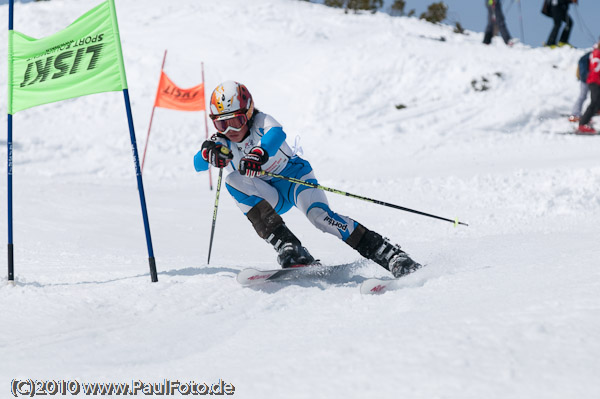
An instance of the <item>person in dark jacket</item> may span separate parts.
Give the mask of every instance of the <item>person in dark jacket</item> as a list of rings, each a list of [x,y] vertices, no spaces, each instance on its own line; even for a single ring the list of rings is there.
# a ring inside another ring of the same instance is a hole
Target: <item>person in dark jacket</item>
[[[569,117],[569,122],[579,122],[581,116],[583,104],[588,96],[589,91],[589,87],[587,83],[587,79],[589,74],[589,59],[592,52],[588,52],[581,57],[578,62],[577,72],[577,76],[579,80],[580,86],[580,93],[573,107],[571,115]],[[596,48],[596,45],[593,47]]]
[[[505,43],[512,46],[513,42],[506,26],[504,15],[502,9],[502,5],[501,0],[484,0],[488,11],[488,21],[484,36],[483,43],[487,45],[491,43],[496,27],[502,36]]]
[[[569,45],[569,38],[573,25],[573,21],[568,13],[569,5],[572,3],[577,3],[577,0],[549,0],[551,3],[550,14],[554,22],[554,24],[547,41],[545,45],[550,47],[555,46],[559,31],[563,22],[566,23],[561,34],[558,45],[560,46]]]

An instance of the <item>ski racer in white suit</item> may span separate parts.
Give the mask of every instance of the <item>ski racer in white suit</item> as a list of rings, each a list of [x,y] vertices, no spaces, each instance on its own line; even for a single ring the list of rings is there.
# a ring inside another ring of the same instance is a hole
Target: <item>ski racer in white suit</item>
[[[197,172],[208,170],[209,164],[219,168],[227,167],[230,172],[226,179],[226,187],[242,211],[248,218],[259,236],[274,246],[278,254],[278,261],[282,268],[309,265],[315,261],[306,248],[302,246],[300,240],[288,229],[280,215],[286,212],[294,206],[304,213],[310,222],[320,230],[338,237],[365,257],[374,261],[390,271],[396,278],[410,273],[421,267],[396,245],[350,218],[333,212],[330,208],[325,194],[322,190],[263,175],[263,171],[318,184],[310,163],[296,155],[285,141],[286,135],[281,125],[272,117],[256,109],[251,94],[245,86],[233,81],[226,81],[216,87],[211,96],[210,105],[210,116],[218,132],[203,143],[201,150],[194,156],[194,165]]]

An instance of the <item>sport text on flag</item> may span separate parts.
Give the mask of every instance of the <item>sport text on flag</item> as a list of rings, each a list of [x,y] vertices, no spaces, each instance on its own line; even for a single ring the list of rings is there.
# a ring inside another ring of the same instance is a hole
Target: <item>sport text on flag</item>
[[[10,114],[35,106],[96,93],[122,90],[127,88],[118,33],[116,18],[108,0],[83,15],[69,26],[63,30],[45,38],[35,39],[16,31],[9,31],[9,87],[9,110]]]

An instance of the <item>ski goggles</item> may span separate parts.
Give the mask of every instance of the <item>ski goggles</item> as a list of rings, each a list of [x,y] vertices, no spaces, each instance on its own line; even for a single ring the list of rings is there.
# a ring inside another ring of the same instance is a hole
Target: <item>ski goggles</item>
[[[228,130],[240,131],[248,121],[248,119],[245,113],[231,113],[233,114],[221,115],[210,115],[211,118],[215,127],[219,132],[225,134]]]

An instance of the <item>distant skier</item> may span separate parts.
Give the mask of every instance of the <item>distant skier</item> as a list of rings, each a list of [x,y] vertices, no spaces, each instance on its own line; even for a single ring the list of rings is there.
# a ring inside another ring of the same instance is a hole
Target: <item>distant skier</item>
[[[228,167],[230,172],[226,179],[226,187],[238,206],[251,222],[258,235],[272,245],[278,253],[277,259],[282,268],[313,264],[315,260],[301,242],[287,227],[280,215],[286,212],[294,206],[304,213],[310,222],[320,230],[338,237],[362,255],[387,269],[397,278],[419,269],[421,265],[415,262],[397,245],[392,244],[385,238],[350,218],[336,213],[330,209],[325,193],[321,190],[262,175],[262,170],[292,178],[305,180],[316,184],[317,180],[309,162],[296,155],[286,142],[286,134],[279,123],[272,117],[256,109],[250,92],[244,85],[233,81],[226,81],[215,88],[210,99],[210,116],[218,132],[203,143],[201,149],[194,157],[194,165],[197,172],[208,170],[209,163],[218,168]]]
[[[577,76],[580,84],[580,93],[573,107],[571,115],[569,117],[569,122],[579,122],[581,116],[583,104],[588,96],[589,91],[589,87],[587,83],[587,79],[589,74],[589,58],[592,52],[588,52],[581,57],[578,62],[577,72]]]
[[[597,114],[600,109],[600,41],[599,41],[589,57],[589,72],[587,81],[591,95],[591,102],[579,122],[578,132],[582,134],[596,134],[598,133],[591,124],[592,117]]]
[[[558,46],[561,47],[566,45],[570,46],[569,41],[570,34],[573,26],[573,21],[567,12],[571,3],[577,3],[577,0],[547,0],[550,4],[550,15],[553,20],[554,24],[545,46],[552,47],[556,46],[556,42],[560,28],[563,22],[565,23],[562,33],[559,40]]]
[[[503,13],[501,0],[484,0],[488,11],[488,19],[487,26],[485,31],[483,43],[489,45],[491,42],[497,27],[504,41],[507,45],[512,46],[514,43],[508,30],[505,22],[505,18]]]

